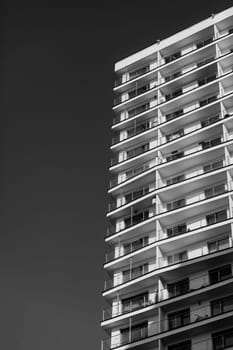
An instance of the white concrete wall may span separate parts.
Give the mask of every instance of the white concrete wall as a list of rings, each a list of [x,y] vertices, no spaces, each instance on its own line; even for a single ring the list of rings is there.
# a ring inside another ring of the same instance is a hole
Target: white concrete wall
[[[194,43],[190,44],[182,49],[181,51],[181,55],[184,55],[196,49],[197,47],[198,46]]]
[[[183,85],[182,92],[185,93],[198,87],[198,83],[199,82],[196,81],[192,82],[184,86]]]
[[[199,107],[200,105],[199,106],[199,101],[195,102],[193,102],[183,107],[183,112],[186,113],[187,113]]]
[[[200,150],[202,150],[202,146],[198,144],[193,144],[191,145],[190,145],[186,148],[184,150],[184,155],[186,155],[196,152]]]
[[[184,74],[196,68],[197,68],[197,64],[195,63],[191,63],[193,64],[190,64],[186,66],[181,69],[182,74]]]
[[[150,139],[149,145],[149,149],[151,149],[155,148],[158,144],[158,140],[156,139],[152,139],[151,141]]]
[[[196,121],[194,122],[189,124],[184,127],[184,134],[187,134],[192,132],[196,130],[201,128],[201,123],[200,121]]]

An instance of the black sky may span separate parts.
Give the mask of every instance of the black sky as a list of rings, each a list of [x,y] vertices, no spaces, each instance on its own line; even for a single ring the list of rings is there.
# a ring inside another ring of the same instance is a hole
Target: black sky
[[[6,1],[2,3],[0,23],[0,113],[1,117],[0,140],[0,291],[0,350],[23,350],[100,349],[100,332],[99,323],[103,304],[100,293],[103,286],[104,275],[102,269],[105,248],[103,239],[106,228],[105,215],[107,205],[108,167],[110,155],[108,150],[111,138],[110,127],[113,115],[111,111],[114,62],[178,31],[232,5],[232,1],[222,0],[188,1],[175,0],[165,1],[99,1],[94,3],[74,1]]]

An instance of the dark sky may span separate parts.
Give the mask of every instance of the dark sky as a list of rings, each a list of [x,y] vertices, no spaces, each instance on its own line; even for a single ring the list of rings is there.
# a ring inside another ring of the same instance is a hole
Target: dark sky
[[[0,22],[0,114],[1,118],[0,139],[0,348],[6,350],[63,350],[100,349],[101,332],[99,326],[103,305],[101,295],[104,278],[102,266],[104,259],[104,236],[106,229],[105,215],[107,204],[108,167],[110,155],[108,150],[111,138],[110,128],[112,117],[112,94],[114,62],[178,31],[232,5],[232,1],[223,0],[173,1],[97,1],[93,4],[77,1],[21,1],[3,1]]]

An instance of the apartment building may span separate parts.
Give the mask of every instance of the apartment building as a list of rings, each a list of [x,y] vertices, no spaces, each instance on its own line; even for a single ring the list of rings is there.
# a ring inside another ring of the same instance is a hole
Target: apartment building
[[[106,236],[107,252],[104,267],[107,274],[103,294],[107,306],[103,312],[102,326],[104,330],[102,350],[118,349],[189,350],[210,350],[233,349],[233,135],[233,11],[232,7],[182,31],[116,63],[115,68],[116,73],[112,147],[112,157],[110,169],[109,204],[107,216],[108,228]]]

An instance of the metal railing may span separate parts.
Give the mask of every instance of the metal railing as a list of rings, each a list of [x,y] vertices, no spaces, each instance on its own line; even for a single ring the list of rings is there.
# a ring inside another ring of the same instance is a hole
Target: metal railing
[[[180,205],[175,205],[171,207],[167,205],[168,203],[163,204],[158,206],[158,211],[155,205],[145,208],[141,211],[137,211],[134,215],[134,208],[129,208],[130,214],[122,216],[121,218],[124,222],[122,220],[122,227],[116,227],[116,222],[112,223],[110,221],[108,228],[106,236],[107,237],[120,233],[141,223],[145,223],[155,217],[169,212],[173,212],[177,210],[185,207],[189,207],[198,202],[201,203],[211,198],[217,197],[232,192],[232,188],[229,188],[209,196],[205,195],[203,190],[203,194],[198,197],[194,196],[195,200],[191,203],[187,203],[185,198],[182,198]]]
[[[197,47],[190,51],[185,54],[179,56],[169,62],[163,62],[160,64],[156,64],[158,65],[154,68],[150,69],[150,66],[148,65],[142,68],[138,69],[138,73],[133,74],[129,72],[129,74],[132,74],[130,78],[123,82],[122,77],[121,77],[115,81],[115,87],[117,87],[133,80],[144,75],[149,72],[155,71],[162,67],[179,58],[184,57],[190,54],[191,53],[193,53],[203,47],[208,45],[213,42],[219,41],[219,40],[232,34],[233,32],[233,28],[229,28],[227,33],[221,36],[217,37],[212,36],[207,38],[204,40],[197,43]]]
[[[204,307],[197,307],[187,306],[187,308],[183,310],[183,313],[180,318],[172,319],[172,317],[167,317],[161,320],[157,321],[150,321],[150,324],[146,321],[141,325],[136,326],[132,326],[130,322],[126,324],[119,330],[119,334],[109,337],[103,340],[103,349],[114,349],[124,345],[137,342],[141,340],[149,338],[162,333],[171,331],[175,329],[181,329],[185,327],[190,325],[194,325],[203,322],[201,321],[214,320],[220,316],[232,316],[233,306],[233,302],[232,305],[229,305],[229,310],[224,310],[220,312],[216,315],[212,312],[210,304]],[[201,343],[206,342],[202,340]],[[182,350],[188,348],[181,348]]]
[[[174,231],[170,234],[165,230],[170,229],[172,230],[172,227],[164,228],[163,230],[159,230],[158,233],[158,238],[154,237],[154,239],[152,242],[148,240],[147,242],[143,242],[142,244],[135,247],[131,244],[130,249],[126,250],[124,248],[120,243],[119,246],[117,246],[112,250],[106,253],[105,262],[105,264],[117,260],[134,252],[140,251],[142,249],[146,247],[153,246],[155,243],[166,240],[170,238],[180,236],[189,233],[191,233],[204,228],[210,227],[217,224],[225,222],[228,223],[233,217],[227,217],[227,212],[226,214],[222,214],[222,216],[217,217],[219,218],[214,217],[212,222],[210,223],[204,223],[201,221],[199,221],[198,226],[194,229],[190,229],[186,223],[186,229],[178,230],[179,231]],[[183,221],[182,224],[184,224]]]
[[[177,174],[163,180],[159,179],[145,183],[143,187],[137,188],[130,192],[126,193],[109,203],[108,208],[108,212],[121,208],[128,204],[149,194],[151,194],[158,190],[162,188],[171,186],[175,184],[182,183],[193,178],[196,178],[201,176],[208,172],[209,173],[218,170],[218,169],[227,167],[230,165],[224,166],[223,163],[223,158],[217,159],[208,164],[210,169],[208,171],[204,169],[207,164],[204,164],[202,169],[190,176],[186,176],[190,173],[189,172]]]
[[[148,110],[152,109],[156,106],[159,106],[165,103],[170,102],[176,98],[182,96],[184,96],[204,85],[208,84],[210,82],[215,81],[220,78],[225,77],[231,74],[232,73],[232,69],[226,73],[218,75],[212,75],[199,80],[198,86],[195,87],[187,91],[183,92],[182,88],[177,92],[175,92],[169,96],[170,95],[164,96],[162,96],[162,100],[160,101],[156,100],[156,104],[154,104],[150,105],[150,101],[136,107],[129,111],[125,112],[126,113],[122,120],[122,115],[115,116],[112,124],[116,124],[115,121],[120,122],[130,119]]]
[[[154,306],[158,304],[158,305],[168,300],[175,299],[182,296],[187,296],[192,293],[197,291],[204,290],[211,286],[218,286],[218,284],[229,280],[233,281],[233,277],[232,274],[221,279],[215,283],[208,281],[207,280],[208,275],[206,273],[198,276],[199,280],[199,284],[196,288],[191,284],[193,279],[190,279],[187,289],[181,290],[174,293],[169,292],[168,288],[159,289],[155,286],[156,293],[149,299],[148,295],[144,295],[143,298],[136,300],[132,299],[131,303],[125,307],[120,300],[119,303],[111,307],[104,309],[102,316],[102,321],[113,319],[122,315],[131,313],[135,311],[144,309],[150,306]]]
[[[126,274],[118,275],[113,278],[105,280],[104,287],[104,291],[110,290],[116,287],[118,287],[130,281],[135,281],[143,276],[148,275],[157,270],[163,269],[163,268],[179,264],[180,267],[183,264],[205,256],[210,256],[218,252],[223,251],[227,251],[232,249],[232,239],[229,237],[228,247],[221,248],[223,247],[218,246],[215,251],[209,251],[204,244],[197,254],[191,258],[188,257],[188,251],[185,257],[179,258],[175,258],[175,256],[170,255],[168,260],[168,255],[160,258],[158,258],[154,261],[150,261],[150,263],[154,263],[149,267],[148,263],[141,266],[147,265],[147,267],[142,268],[139,265],[137,268],[133,267],[129,264],[128,270],[124,270],[128,272]]]
[[[151,116],[148,120],[142,123],[141,122],[137,124],[136,120],[132,128],[127,129],[127,136],[126,138],[122,138],[121,135],[116,136],[112,138],[112,145],[122,142],[142,133],[143,133],[148,130],[155,128],[158,124],[158,122],[154,121],[153,120]]]
[[[116,156],[111,159],[111,166],[112,166],[125,162],[138,156],[142,154],[144,154],[156,148],[158,148],[174,141],[181,138],[194,133],[201,129],[218,122],[221,118],[220,119],[220,115],[214,117],[216,117],[215,119],[213,116],[212,121],[210,117],[203,121],[200,126],[199,125],[196,129],[186,133],[183,132],[179,134],[176,134],[175,137],[169,139],[165,137],[162,137],[158,139],[156,145],[152,147],[148,146],[151,141],[152,140],[147,140],[147,143],[143,145],[137,147],[127,152],[126,157],[121,160],[120,161],[119,155]]]
[[[110,181],[110,185],[109,187],[110,189],[116,186],[124,183],[130,179],[141,174],[150,169],[153,169],[157,167],[162,164],[168,163],[174,160],[175,159],[163,159],[163,158],[156,155],[152,160],[146,162],[135,168],[128,169],[124,174],[123,173],[121,179],[118,174],[111,179]],[[207,147],[207,143],[202,149],[196,150],[187,154],[183,154],[183,156],[179,158],[184,158],[192,154],[194,154],[198,153],[204,149],[211,148],[217,145],[217,144],[215,145],[210,143],[209,147]],[[222,141],[218,144],[223,144],[227,142],[228,142],[228,140],[226,141]],[[223,135],[219,135],[220,138]],[[203,140],[203,144],[205,143]]]
[[[159,64],[154,68],[150,69],[150,66],[148,65],[139,69],[138,70],[138,74],[136,70],[134,75],[132,71],[131,75],[132,77],[125,81],[122,81],[122,77],[121,77],[115,81],[115,87],[117,87],[125,83],[127,83],[134,79],[142,76],[147,73],[152,71],[156,71],[157,69],[162,67],[175,60],[181,57],[184,57],[192,52],[193,52],[209,44],[215,40],[217,40],[220,38],[208,37],[208,38],[197,43],[196,44],[197,47],[187,53],[182,55],[180,52],[180,56],[173,59],[168,62],[163,62],[160,64]],[[166,56],[164,59],[166,60]],[[180,51],[181,52],[182,48]]]

